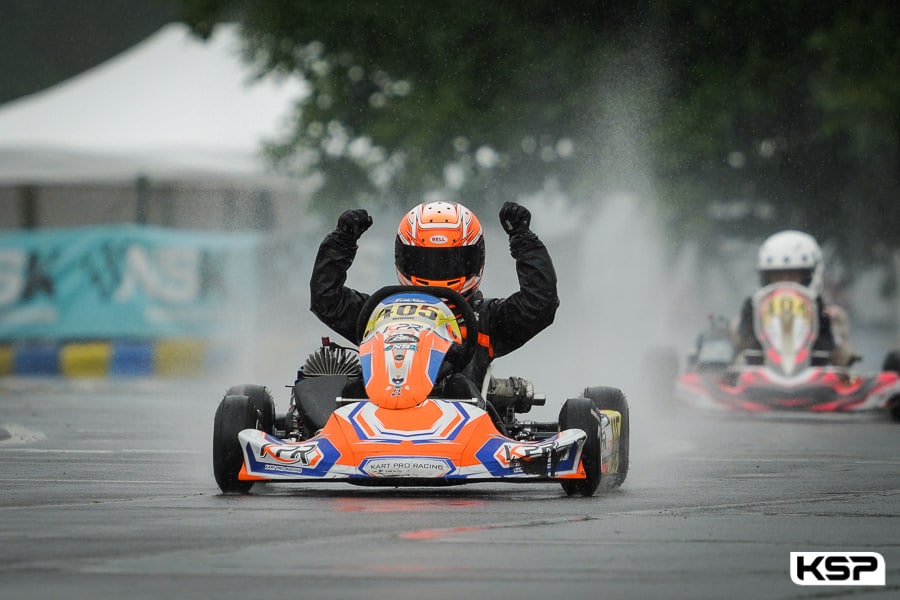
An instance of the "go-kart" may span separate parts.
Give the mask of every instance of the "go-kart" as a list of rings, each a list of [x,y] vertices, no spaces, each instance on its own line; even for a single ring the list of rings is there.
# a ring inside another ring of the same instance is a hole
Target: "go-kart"
[[[581,397],[568,398],[560,409],[558,422],[519,421],[516,416],[546,402],[529,381],[518,377],[498,378],[488,374],[481,389],[461,372],[474,354],[476,335],[466,335],[466,323],[476,323],[475,314],[462,296],[446,288],[390,286],[371,295],[361,311],[357,326],[360,348],[341,347],[325,338],[297,372],[286,413],[277,415],[271,391],[260,385],[239,385],[229,388],[214,414],[213,472],[222,492],[247,493],[256,482],[345,482],[358,485],[430,486],[492,481],[511,482],[559,482],[567,495],[591,496],[599,489],[619,488],[628,473],[630,413],[623,391],[610,387],[587,387]]]
[[[712,319],[710,329],[698,336],[695,351],[689,356],[685,370],[675,378],[675,398],[693,407],[754,412],[781,411],[805,411],[811,413],[845,413],[869,411],[885,411],[895,420],[900,420],[900,376],[897,372],[897,352],[890,352],[885,360],[885,370],[862,375],[851,368],[829,364],[830,354],[814,350],[819,325],[816,300],[804,286],[788,282],[769,284],[757,291],[752,298],[754,332],[761,348],[745,350],[736,356],[726,319]]]

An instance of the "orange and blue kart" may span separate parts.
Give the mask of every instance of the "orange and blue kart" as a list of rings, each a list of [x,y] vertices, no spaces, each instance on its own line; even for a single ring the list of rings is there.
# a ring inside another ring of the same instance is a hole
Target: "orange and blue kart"
[[[628,472],[629,412],[626,397],[617,387],[590,387],[562,404],[557,422],[520,421],[517,416],[546,401],[526,379],[487,377],[481,389],[465,377],[455,365],[465,365],[472,356],[476,336],[466,336],[464,323],[474,323],[476,318],[463,297],[445,288],[390,286],[373,294],[364,307],[359,325],[361,343],[359,349],[337,346],[326,339],[299,369],[286,413],[276,416],[275,403],[267,387],[256,385],[232,386],[221,401],[214,418],[213,461],[215,479],[223,492],[247,493],[255,482],[289,482],[340,481],[361,485],[410,486],[450,485],[490,481],[523,482],[559,482],[567,495],[592,495],[599,489],[610,490],[622,485]]]

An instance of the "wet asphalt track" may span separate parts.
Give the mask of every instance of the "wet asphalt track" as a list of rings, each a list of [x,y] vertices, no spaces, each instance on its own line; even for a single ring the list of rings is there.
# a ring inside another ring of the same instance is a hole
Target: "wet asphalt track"
[[[443,489],[376,489],[337,485],[267,485],[248,496],[222,496],[216,488],[210,469],[212,415],[225,387],[217,383],[132,381],[123,386],[109,382],[56,382],[0,379],[0,494],[0,598],[82,599],[269,598],[690,598],[896,598],[900,593],[900,425],[872,417],[738,419],[648,408],[633,398],[632,472],[621,491],[587,499],[567,499],[557,485],[477,485]],[[887,561],[887,586],[883,588],[798,587],[789,578],[789,552],[805,550],[866,550],[880,552]],[[280,408],[285,400],[283,390],[275,389]]]

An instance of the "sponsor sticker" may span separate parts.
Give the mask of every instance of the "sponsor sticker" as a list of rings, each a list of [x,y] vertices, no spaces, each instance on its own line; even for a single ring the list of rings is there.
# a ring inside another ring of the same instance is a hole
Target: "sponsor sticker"
[[[267,471],[282,473],[290,473],[303,474],[305,470],[301,467],[295,467],[283,465],[264,464],[264,470]]]
[[[884,557],[876,552],[790,552],[790,575],[793,582],[798,585],[809,586],[832,586],[837,585],[882,586],[886,585],[886,567]]]
[[[453,470],[452,466],[446,459],[422,457],[385,457],[369,459],[361,466],[361,470],[372,477],[441,477],[447,475]]]
[[[302,466],[313,467],[317,466],[323,457],[323,453],[318,447],[318,442],[306,442],[304,443],[281,443],[277,444],[269,443],[262,445],[259,451],[259,458],[262,459],[269,457],[282,465],[287,464],[298,464]]]

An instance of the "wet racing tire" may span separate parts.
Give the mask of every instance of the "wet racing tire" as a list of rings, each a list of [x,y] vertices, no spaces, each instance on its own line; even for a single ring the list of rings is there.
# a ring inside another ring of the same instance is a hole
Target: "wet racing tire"
[[[592,496],[599,486],[601,478],[600,443],[600,420],[592,401],[587,398],[573,398],[566,400],[559,414],[559,429],[581,429],[587,434],[587,438],[583,446],[581,458],[586,477],[585,479],[569,479],[560,481],[562,488],[568,496]]]
[[[889,415],[892,421],[896,422],[900,422],[900,395],[893,397],[889,399],[887,406]]]
[[[900,373],[900,350],[891,350],[886,356],[883,363],[882,367],[882,371],[891,371]]]
[[[885,357],[882,367],[882,371],[900,373],[900,350],[891,350]],[[900,395],[890,398],[887,405],[889,414],[892,420],[896,422],[900,422]]]
[[[247,493],[253,485],[253,481],[240,481],[238,475],[243,464],[243,455],[238,438],[238,433],[245,429],[256,429],[269,433],[274,433],[275,417],[275,407],[271,394],[264,386],[252,385],[238,385],[229,389],[217,408],[214,418],[213,441],[213,468],[215,479],[223,493]]]
[[[622,418],[619,434],[618,453],[618,472],[602,477],[601,485],[602,490],[610,490],[620,487],[627,477],[629,466],[630,436],[630,418],[629,407],[626,397],[620,389],[612,387],[599,387],[589,387],[585,389],[583,395],[591,400],[596,408],[600,410],[611,410],[619,412]]]

